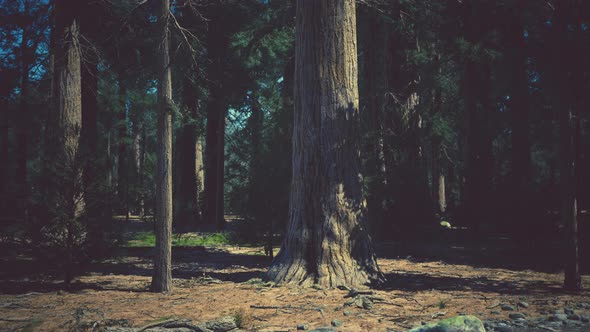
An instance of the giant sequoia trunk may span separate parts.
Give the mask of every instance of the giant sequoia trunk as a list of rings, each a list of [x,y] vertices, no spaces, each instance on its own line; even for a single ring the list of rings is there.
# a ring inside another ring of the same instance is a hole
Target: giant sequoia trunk
[[[355,286],[375,281],[381,278],[366,225],[360,168],[359,116],[357,78],[356,18],[354,0],[340,0],[310,1],[298,0],[296,18],[296,63],[295,108],[293,142],[293,172],[288,229],[280,252],[269,269],[268,276],[276,282],[309,285],[315,283],[330,287],[341,285]]]
[[[172,102],[172,87],[169,48],[169,38],[168,21],[170,17],[170,5],[169,0],[161,0],[158,22],[161,35],[159,41],[158,72],[160,73],[158,91],[158,101],[159,105],[158,116],[157,139],[158,143],[157,152],[156,187],[156,250],[154,260],[154,272],[150,289],[155,292],[168,292],[172,290],[171,262],[172,199]]]

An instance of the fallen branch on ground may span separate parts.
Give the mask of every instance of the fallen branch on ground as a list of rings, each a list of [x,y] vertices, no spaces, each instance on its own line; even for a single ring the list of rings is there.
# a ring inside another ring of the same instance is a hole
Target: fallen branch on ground
[[[30,319],[18,319],[4,318],[0,318],[0,321],[15,322],[31,322],[34,320]]]
[[[141,328],[138,332],[141,332],[151,328],[157,327],[161,327],[169,323],[178,322],[182,320],[177,318],[175,319],[170,319],[159,322],[149,324]]]

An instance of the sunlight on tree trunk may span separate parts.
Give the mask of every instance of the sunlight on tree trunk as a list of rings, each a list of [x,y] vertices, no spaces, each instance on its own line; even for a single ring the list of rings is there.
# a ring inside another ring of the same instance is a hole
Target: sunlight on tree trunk
[[[268,273],[270,279],[280,283],[291,283],[307,286],[314,284],[331,287],[342,285],[356,286],[380,280],[382,276],[377,264],[366,225],[365,204],[362,193],[362,177],[360,173],[360,123],[358,106],[356,25],[355,0],[331,0],[310,2],[299,0],[297,4],[296,22],[296,57],[295,116],[293,142],[293,170],[289,222],[284,242]]]
[[[159,105],[158,116],[158,137],[156,183],[156,247],[153,278],[152,279],[151,290],[155,292],[168,292],[172,290],[171,259],[172,200],[172,113],[173,109],[171,72],[169,50],[169,35],[168,22],[170,15],[170,5],[169,0],[161,0],[160,9],[158,20],[161,37],[159,45],[159,72],[158,101]]]

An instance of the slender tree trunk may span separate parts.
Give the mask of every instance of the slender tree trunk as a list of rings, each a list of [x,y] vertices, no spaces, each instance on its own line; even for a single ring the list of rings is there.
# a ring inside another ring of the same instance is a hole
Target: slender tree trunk
[[[508,41],[511,51],[510,58],[512,78],[512,87],[511,98],[509,103],[512,123],[511,139],[512,143],[512,184],[513,204],[512,211],[513,227],[518,230],[521,235],[528,236],[531,225],[527,223],[527,216],[530,212],[530,203],[531,167],[531,149],[529,137],[529,110],[530,106],[529,95],[529,81],[527,65],[526,44],[524,35],[522,3],[518,2],[510,22],[508,33],[510,37]]]
[[[446,211],[447,205],[446,200],[445,173],[443,163],[441,142],[442,138],[433,134],[431,139],[432,155],[432,172],[433,194],[437,212],[442,216]],[[441,113],[442,107],[442,95],[441,90],[438,86],[434,91],[433,106],[433,116],[435,117]]]
[[[196,153],[195,158],[196,185],[197,191],[197,212],[199,216],[199,220],[202,220],[203,216],[202,211],[202,204],[204,185],[204,172],[203,149],[203,140],[201,135],[197,135],[195,150]]]
[[[141,211],[141,186],[140,182],[142,162],[142,135],[144,126],[139,118],[134,120],[133,143],[133,176],[135,188],[133,191],[133,212],[137,215],[142,216]]]
[[[29,41],[27,27],[22,26],[22,39],[20,48],[21,54],[21,80],[20,103],[20,110],[18,115],[17,132],[17,174],[16,178],[18,189],[17,205],[18,213],[18,218],[26,225],[28,216],[28,196],[29,196],[27,163],[28,157],[28,133],[30,125],[28,100],[29,96],[29,71],[31,63],[30,48],[26,45]],[[29,1],[24,1],[24,13],[28,15]]]
[[[491,191],[491,178],[493,170],[493,152],[487,115],[492,112],[492,104],[490,96],[491,88],[491,71],[489,63],[482,62],[467,58],[462,81],[462,91],[465,102],[464,123],[464,139],[463,143],[464,155],[464,186],[462,195],[463,199],[464,219],[474,231],[479,231],[484,223],[490,219],[490,211],[488,207]],[[472,44],[476,44],[489,26],[487,18],[479,18],[474,7],[482,4],[472,0],[465,0],[462,4],[465,39]]]
[[[52,209],[57,208],[60,216],[65,219],[65,242],[64,246],[65,276],[65,283],[68,287],[73,277],[74,250],[76,250],[74,242],[75,224],[77,219],[83,211],[82,169],[78,157],[82,119],[81,82],[81,71],[78,18],[79,4],[76,0],[56,0],[54,9],[56,26],[55,61],[53,98],[56,108],[56,115],[57,132],[52,143],[56,143],[55,149],[53,169],[58,186],[50,190],[55,190]]]
[[[151,290],[155,292],[168,292],[172,290],[171,262],[172,198],[172,113],[173,107],[171,74],[169,48],[169,36],[168,21],[170,17],[170,0],[161,0],[158,18],[158,23],[161,35],[159,42],[158,70],[159,74],[158,99],[159,106],[158,115],[158,135],[156,185],[156,247],[153,278],[152,279]]]
[[[293,141],[293,177],[291,191],[289,225],[281,250],[271,265],[268,276],[276,282],[305,285],[316,284],[331,287],[342,285],[356,286],[379,280],[382,276],[376,261],[367,228],[360,170],[360,144],[357,76],[356,16],[354,0],[338,0],[312,1],[298,0],[296,18],[296,59],[295,114]]]
[[[209,82],[209,93],[207,109],[207,121],[205,155],[205,220],[207,224],[213,225],[219,229],[223,228],[225,224],[224,215],[224,165],[225,133],[225,119],[228,105],[224,93],[224,67],[229,49],[229,38],[225,29],[221,4],[217,3],[212,5],[208,36],[208,48],[210,63],[208,70]]]
[[[144,170],[146,150],[146,131],[145,126],[142,126],[141,135],[138,170],[139,199],[139,216],[143,218],[145,215],[145,203],[144,180]]]
[[[107,186],[110,190],[114,189],[113,184],[113,166],[112,145],[112,130],[109,130],[107,134],[106,145],[107,150],[106,153],[107,162],[106,160],[107,174]]]
[[[8,118],[8,107],[6,107],[6,101],[0,99],[0,110],[1,114],[0,121],[0,158],[3,160],[8,160],[10,156],[9,155],[9,138],[8,134],[9,130],[8,121],[7,116]],[[9,175],[9,168],[7,163],[0,163],[0,183],[3,183],[0,187],[0,212],[6,215],[9,209],[10,209],[10,205],[7,200],[9,194],[7,186]]]
[[[111,216],[110,206],[103,200],[104,196],[103,188],[105,175],[105,165],[100,165],[98,146],[99,135],[98,128],[98,57],[96,46],[100,24],[97,18],[100,9],[99,5],[91,0],[85,0],[83,6],[80,22],[80,32],[84,38],[85,44],[82,50],[87,50],[82,53],[81,76],[82,119],[81,140],[81,158],[83,165],[83,182],[85,191],[86,211],[88,223],[88,237],[92,255],[99,255],[103,253],[103,235],[105,231],[105,225],[99,222]]]
[[[128,136],[127,129],[127,94],[126,87],[123,80],[123,75],[120,71],[118,74],[119,96],[119,105],[118,122],[117,126],[118,130],[118,156],[117,191],[119,204],[121,204],[118,211],[127,217],[129,217],[128,194],[128,178],[127,155],[127,140]]]
[[[198,112],[198,102],[196,92],[194,86],[189,78],[185,78],[184,85],[184,112],[188,122],[179,129],[176,144],[177,167],[178,173],[174,175],[177,179],[178,186],[175,190],[176,195],[175,202],[175,224],[179,231],[185,232],[199,224],[197,209],[197,197],[198,191],[196,173],[196,153],[197,127],[195,123]]]
[[[259,223],[264,224],[266,229],[266,238],[265,251],[271,258],[273,257],[272,246],[272,221],[265,212],[266,208],[264,207],[265,201],[261,191],[261,182],[263,179],[263,171],[261,165],[261,157],[262,129],[264,125],[264,117],[257,95],[254,95],[250,106],[251,114],[248,120],[248,126],[250,130],[250,153],[249,172],[248,203],[250,215]]]
[[[553,43],[553,59],[563,62],[562,67],[553,69],[557,86],[558,100],[557,107],[559,114],[560,164],[561,212],[562,221],[565,227],[565,247],[564,268],[565,272],[564,289],[571,291],[581,291],[581,280],[579,262],[578,218],[579,214],[577,181],[579,180],[579,160],[580,128],[578,108],[580,108],[581,92],[578,87],[582,85],[579,67],[582,60],[581,50],[574,43],[571,39],[571,34],[579,38],[580,23],[578,15],[577,1],[573,0],[557,2],[555,8]],[[563,54],[567,54],[566,62],[563,61]]]
[[[258,203],[260,199],[257,189],[259,185],[258,181],[261,174],[260,165],[261,141],[262,137],[263,117],[262,111],[259,102],[255,99],[250,107],[251,111],[248,126],[250,130],[250,146],[251,150],[250,152],[249,173],[249,192],[248,197],[249,201],[248,205],[250,206],[254,213],[258,212]]]
[[[566,244],[565,277],[564,285],[567,290],[578,291],[581,289],[581,281],[579,263],[578,219],[579,215],[576,182],[579,171],[577,169],[579,159],[577,149],[579,143],[580,131],[579,121],[571,106],[560,111],[560,155],[561,167],[560,172],[562,199],[562,216],[566,231]]]
[[[367,18],[371,22],[368,28],[368,41],[365,47],[365,52],[364,70],[366,86],[365,88],[367,97],[366,101],[367,113],[365,117],[369,135],[365,149],[367,153],[367,173],[368,183],[367,210],[372,229],[377,230],[376,234],[386,234],[382,230],[384,218],[385,187],[387,183],[383,145],[383,117],[384,97],[386,93],[386,65],[384,61],[388,37],[388,32],[384,23],[372,11]]]

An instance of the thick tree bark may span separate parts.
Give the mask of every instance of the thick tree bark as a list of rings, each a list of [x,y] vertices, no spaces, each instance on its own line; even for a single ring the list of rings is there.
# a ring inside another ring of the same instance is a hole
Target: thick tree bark
[[[205,222],[220,229],[225,226],[224,213],[224,160],[225,138],[225,120],[227,109],[227,99],[224,93],[224,67],[229,49],[229,37],[226,31],[220,2],[212,5],[208,36],[208,48],[210,63],[208,70],[209,86],[209,92],[207,108],[207,121],[205,155]]]
[[[159,102],[157,137],[158,142],[157,153],[156,188],[156,250],[154,260],[154,272],[150,289],[155,292],[168,292],[172,290],[171,262],[172,193],[172,88],[169,47],[169,36],[168,21],[170,17],[170,0],[161,0],[158,21],[161,37],[159,41],[158,72],[160,73],[158,91],[158,104]]]
[[[382,276],[377,264],[365,220],[365,204],[362,193],[362,178],[360,174],[360,142],[359,131],[360,123],[358,107],[356,25],[355,0],[338,0],[312,1],[298,0],[296,18],[296,67],[294,133],[293,138],[293,172],[288,229],[281,250],[273,262],[268,273],[269,278],[277,282],[305,285],[316,284],[331,287],[342,285],[356,286],[379,280]]]

